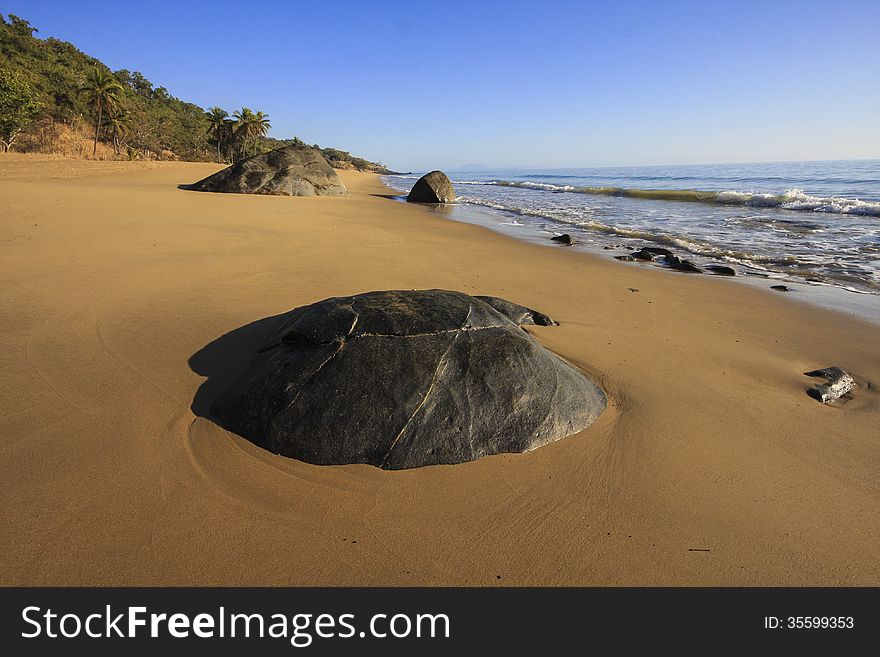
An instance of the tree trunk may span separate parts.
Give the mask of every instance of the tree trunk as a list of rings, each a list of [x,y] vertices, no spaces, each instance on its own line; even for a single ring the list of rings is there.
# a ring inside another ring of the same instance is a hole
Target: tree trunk
[[[218,163],[222,163],[221,152],[221,141],[218,136],[217,143],[217,151]]]
[[[99,111],[97,120],[94,140],[93,157],[96,156],[97,146],[99,135],[100,126],[102,117],[102,111],[103,109],[101,100],[99,97],[98,102],[98,109]]]
[[[0,140],[0,144],[2,144],[2,152],[11,152],[12,148],[14,142],[21,131],[18,129],[11,131],[8,140]]]

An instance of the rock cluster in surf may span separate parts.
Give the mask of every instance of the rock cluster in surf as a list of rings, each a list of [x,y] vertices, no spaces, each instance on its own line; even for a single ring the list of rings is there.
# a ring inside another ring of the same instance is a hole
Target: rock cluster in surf
[[[238,162],[188,187],[193,190],[200,191],[268,195],[313,196],[317,195],[334,196],[345,195],[347,191],[337,174],[318,151],[308,146],[294,144],[260,154]]]
[[[689,260],[683,259],[673,254],[671,250],[661,247],[644,246],[638,250],[625,255],[614,256],[618,260],[628,262],[637,262],[652,263],[673,270],[691,273],[701,273],[708,272],[714,275],[723,276],[736,276],[737,272],[733,267],[717,264],[707,264],[701,268]],[[792,288],[781,284],[771,285],[770,289],[780,292],[793,292]],[[768,278],[768,275],[749,271],[749,275]],[[603,249],[611,250],[616,247],[607,246]],[[560,237],[553,237],[552,240],[560,241]],[[569,237],[565,235],[561,237]]]
[[[701,269],[688,260],[683,260],[673,254],[670,250],[660,247],[643,247],[642,249],[625,256],[616,256],[616,259],[624,261],[632,261],[655,262],[663,265],[668,268],[680,271],[695,273],[702,273]],[[721,275],[734,275],[720,272],[711,271],[714,273],[721,273]]]
[[[526,324],[555,325],[550,317],[506,300],[442,290],[384,291],[324,300],[278,316],[275,332],[255,356],[245,374],[212,404],[211,414],[222,426],[273,452],[315,464],[368,463],[388,470],[439,464],[459,463],[498,453],[528,451],[584,429],[602,413],[607,402],[603,391],[582,373],[542,346],[520,326]]]

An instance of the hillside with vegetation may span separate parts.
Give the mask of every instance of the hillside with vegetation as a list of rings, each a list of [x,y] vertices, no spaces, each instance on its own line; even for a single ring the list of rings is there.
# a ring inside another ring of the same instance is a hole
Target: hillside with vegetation
[[[174,97],[163,86],[156,86],[139,72],[125,69],[113,71],[99,60],[82,52],[70,43],[53,38],[40,39],[33,34],[38,31],[24,19],[11,14],[5,17],[0,13],[0,150],[49,153],[100,159],[154,159],[231,162],[295,142],[302,143],[298,138],[283,140],[267,137],[271,125],[268,113],[243,107],[230,113],[220,107],[204,108]],[[334,148],[315,146],[335,168],[387,172],[385,166]]]

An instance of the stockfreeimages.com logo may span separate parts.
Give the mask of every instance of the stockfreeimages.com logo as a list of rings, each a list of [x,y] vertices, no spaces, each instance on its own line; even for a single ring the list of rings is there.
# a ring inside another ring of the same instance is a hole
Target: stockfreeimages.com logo
[[[354,614],[263,614],[230,613],[222,606],[214,613],[200,613],[193,615],[182,613],[149,613],[145,606],[132,606],[119,613],[113,611],[109,604],[101,611],[83,616],[75,613],[61,613],[35,606],[24,607],[22,617],[26,627],[20,635],[24,638],[127,638],[131,639],[168,637],[179,639],[194,637],[208,639],[237,638],[264,638],[287,639],[293,647],[308,647],[315,639],[382,638],[450,638],[450,618],[445,614],[373,614],[364,630],[356,629]]]

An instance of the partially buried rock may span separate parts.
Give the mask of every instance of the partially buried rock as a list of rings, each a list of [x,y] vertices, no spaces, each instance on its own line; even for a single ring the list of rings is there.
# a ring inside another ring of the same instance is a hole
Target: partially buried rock
[[[712,273],[717,275],[730,276],[735,276],[736,274],[735,270],[731,267],[719,265],[707,265],[706,269]]]
[[[850,392],[855,386],[855,382],[849,374],[841,368],[837,367],[831,367],[804,373],[806,376],[826,378],[826,383],[817,384],[807,392],[812,397],[823,403],[829,403]]]
[[[631,253],[630,255],[633,260],[648,261],[653,261],[657,255],[652,253],[646,249],[644,249]]]
[[[776,291],[787,292],[792,291],[785,285],[773,285],[769,288]]]
[[[317,150],[304,145],[290,145],[240,161],[188,187],[193,190],[200,191],[267,195],[312,196],[318,195],[333,196],[344,195],[348,192],[336,173]]]
[[[279,316],[275,333],[255,356],[246,373],[212,405],[211,412],[222,426],[273,452],[316,464],[368,463],[388,470],[465,462],[495,453],[528,451],[584,429],[606,408],[605,393],[580,371],[545,349],[519,326],[518,322],[553,323],[547,316],[499,298],[479,298],[450,290],[375,292],[321,301]]]
[[[569,234],[565,233],[565,234],[558,235],[551,237],[551,240],[567,246],[570,246],[577,241]]]
[[[640,250],[654,255],[673,256],[672,252],[668,249],[659,247],[644,247]]]
[[[700,273],[702,270],[689,261],[685,260],[682,260],[675,256],[666,256],[662,259],[664,264],[671,269],[679,271],[694,273]]]
[[[454,202],[455,198],[453,186],[450,180],[446,174],[439,170],[435,170],[421,177],[412,188],[407,198],[407,202],[428,203],[449,203]]]

